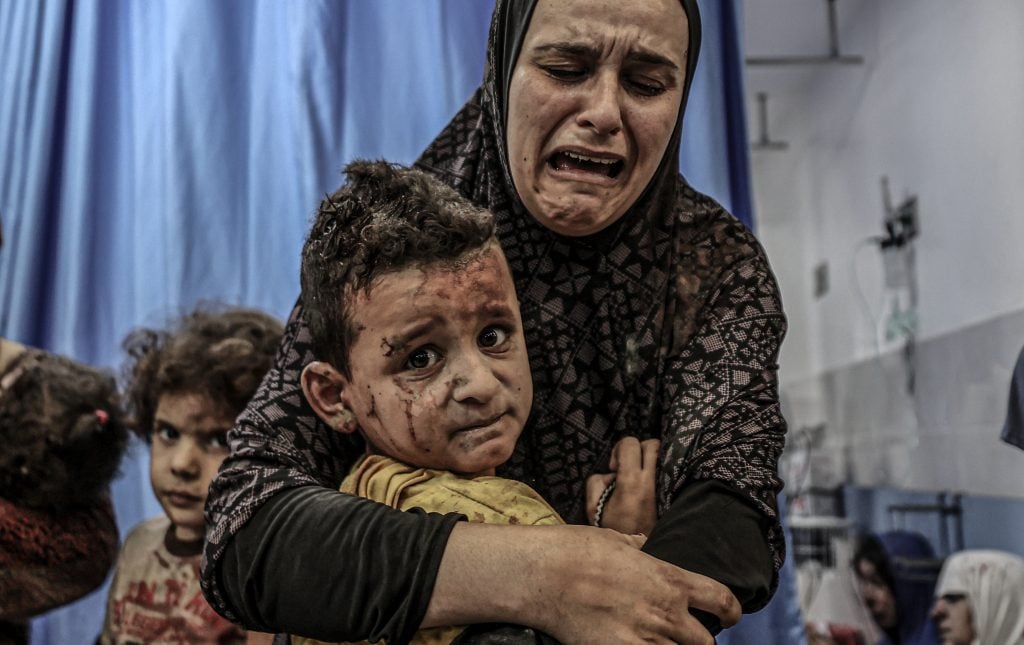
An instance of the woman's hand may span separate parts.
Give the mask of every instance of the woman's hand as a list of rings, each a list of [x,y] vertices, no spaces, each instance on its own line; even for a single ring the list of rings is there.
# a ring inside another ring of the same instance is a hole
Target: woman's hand
[[[713,645],[713,637],[689,611],[691,607],[714,613],[725,627],[735,624],[741,615],[739,603],[724,585],[704,576],[686,571],[639,551],[636,538],[610,530],[584,526],[521,527],[461,523],[454,528],[445,551],[423,627],[484,622],[509,622],[538,628],[564,643],[613,644],[644,643],[683,643],[689,645]]]
[[[625,437],[619,441],[613,449],[610,459],[611,473],[593,475],[587,479],[586,494],[586,509],[590,523],[594,522],[599,501],[608,487],[614,482],[615,488],[605,501],[599,526],[614,529],[622,533],[649,535],[657,519],[656,512],[655,481],[660,441],[656,439],[641,441],[634,437]]]

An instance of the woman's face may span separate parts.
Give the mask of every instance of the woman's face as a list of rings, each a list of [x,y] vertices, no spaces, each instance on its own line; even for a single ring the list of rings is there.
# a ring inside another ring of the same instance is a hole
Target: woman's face
[[[943,645],[970,645],[975,638],[970,603],[966,595],[962,594],[944,594],[937,599],[932,610],[932,618],[935,622]]]
[[[612,224],[632,206],[650,182],[666,150],[679,113],[685,80],[688,33],[687,18],[679,0],[538,0],[510,82],[507,131],[507,144],[513,182],[524,205],[539,222],[557,233],[574,236],[590,235]]]
[[[897,624],[897,614],[895,597],[892,590],[882,577],[874,563],[866,559],[859,559],[856,565],[856,573],[861,594],[868,609],[876,623],[884,630],[890,630],[895,628]]]

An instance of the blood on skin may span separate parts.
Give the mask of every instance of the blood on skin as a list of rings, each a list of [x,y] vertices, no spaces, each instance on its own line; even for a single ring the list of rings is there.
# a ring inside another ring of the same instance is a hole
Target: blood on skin
[[[406,345],[400,342],[391,343],[386,338],[382,338],[380,346],[382,350],[386,347],[384,356],[389,358],[395,354],[404,350]]]
[[[414,445],[418,443],[414,427],[412,409],[413,401],[407,399],[405,402],[405,411],[409,433],[412,441]]]
[[[410,398],[404,400],[405,406],[405,413],[407,420],[409,433],[413,443],[418,445],[417,436],[414,427],[412,408],[413,404],[419,397],[418,393],[414,392],[400,377],[394,377],[393,381],[397,387],[410,396]]]

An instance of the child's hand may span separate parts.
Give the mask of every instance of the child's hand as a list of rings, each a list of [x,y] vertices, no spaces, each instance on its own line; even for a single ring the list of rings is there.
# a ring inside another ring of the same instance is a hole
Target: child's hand
[[[655,486],[656,471],[660,441],[656,439],[641,441],[634,437],[625,437],[617,443],[612,452],[610,463],[611,473],[593,475],[587,479],[586,506],[589,520],[593,524],[600,498],[610,484],[615,483],[615,489],[605,501],[600,520],[600,526],[614,529],[625,534],[649,534],[656,521]]]

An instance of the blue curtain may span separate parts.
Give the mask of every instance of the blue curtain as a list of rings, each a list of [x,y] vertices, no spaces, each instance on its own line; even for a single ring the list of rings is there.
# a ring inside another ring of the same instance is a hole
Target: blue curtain
[[[112,368],[120,364],[119,340],[137,325],[160,325],[204,300],[256,306],[284,317],[298,294],[298,259],[302,241],[319,198],[340,184],[340,170],[348,160],[362,156],[411,163],[481,81],[491,3],[472,0],[343,2],[335,0],[72,0],[41,2],[0,0],[0,212],[6,241],[0,255],[0,335]],[[705,28],[702,61],[687,113],[681,159],[686,177],[752,225],[738,35],[733,0],[703,2]],[[34,622],[34,643],[90,642],[99,631],[106,589]],[[145,447],[135,446],[113,491],[122,535],[141,519],[161,512],[149,490]]]

